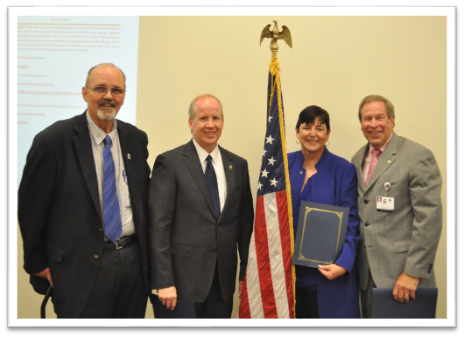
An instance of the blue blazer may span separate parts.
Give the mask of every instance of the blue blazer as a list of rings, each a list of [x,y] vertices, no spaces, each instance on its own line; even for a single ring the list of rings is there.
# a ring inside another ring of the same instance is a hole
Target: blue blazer
[[[355,262],[357,245],[359,241],[359,218],[357,212],[357,181],[355,167],[348,161],[331,153],[326,148],[316,166],[317,172],[311,179],[311,202],[347,207],[350,211],[344,247],[340,256],[335,263],[345,268],[348,272],[334,280],[329,280],[318,271],[316,275],[319,312],[321,318],[360,318],[358,290],[358,274]],[[298,221],[298,216],[294,210],[299,210],[301,189],[303,185],[306,171],[303,167],[304,157],[301,151],[288,154],[288,160],[294,222]]]

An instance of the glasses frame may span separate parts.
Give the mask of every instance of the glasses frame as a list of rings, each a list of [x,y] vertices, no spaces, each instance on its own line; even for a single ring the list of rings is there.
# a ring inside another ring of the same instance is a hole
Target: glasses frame
[[[111,93],[111,95],[116,96],[121,96],[125,94],[126,90],[122,88],[117,87],[113,87],[99,86],[94,87],[84,86],[87,88],[92,90],[95,94],[102,95],[106,95],[109,89]],[[96,89],[97,88],[104,88],[106,89],[104,93],[97,92]],[[116,93],[112,90],[114,89],[118,89],[117,90],[121,91],[121,93]]]

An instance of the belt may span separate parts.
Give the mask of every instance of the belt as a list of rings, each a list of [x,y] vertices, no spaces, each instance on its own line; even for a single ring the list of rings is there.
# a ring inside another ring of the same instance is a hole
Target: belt
[[[103,247],[103,251],[107,251],[117,249],[121,249],[130,245],[135,242],[137,242],[137,237],[135,234],[130,236],[122,237],[116,242],[109,241],[105,242],[104,243]]]

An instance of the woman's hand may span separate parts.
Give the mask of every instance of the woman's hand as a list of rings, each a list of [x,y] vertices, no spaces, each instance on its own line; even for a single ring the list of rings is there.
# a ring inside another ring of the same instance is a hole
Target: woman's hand
[[[334,264],[329,264],[331,265],[319,265],[318,269],[327,279],[332,280],[337,278],[341,276],[346,273],[346,269],[338,265]]]

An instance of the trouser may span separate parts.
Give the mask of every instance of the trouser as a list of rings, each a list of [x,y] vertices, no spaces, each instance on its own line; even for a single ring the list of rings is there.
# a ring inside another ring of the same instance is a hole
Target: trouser
[[[319,313],[318,304],[317,289],[301,288],[296,288],[295,295],[295,302],[296,300],[295,309],[295,318],[320,318]]]
[[[143,277],[141,250],[137,242],[121,249],[116,249],[103,252],[99,268],[91,294],[87,303],[79,318],[144,318],[146,310],[148,295]]]
[[[197,302],[194,304],[195,308],[195,313],[197,318],[231,318],[232,311],[233,305],[233,295],[227,300],[223,300],[220,288],[218,272],[217,264],[211,288],[206,298],[203,302]]]
[[[372,277],[369,269],[368,285],[367,286],[366,290],[360,290],[361,306],[361,317],[364,318],[372,318],[372,306],[373,288],[375,288],[375,284]]]

